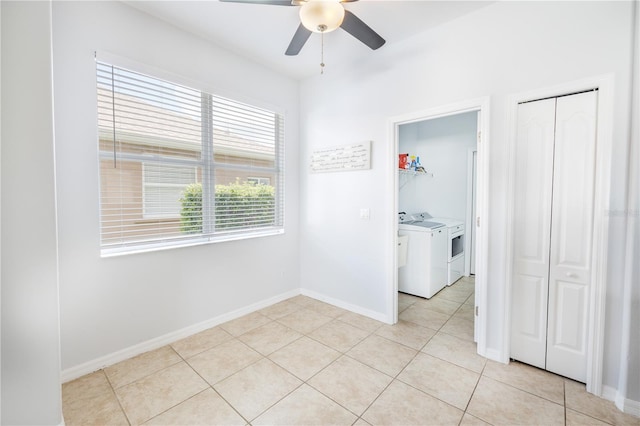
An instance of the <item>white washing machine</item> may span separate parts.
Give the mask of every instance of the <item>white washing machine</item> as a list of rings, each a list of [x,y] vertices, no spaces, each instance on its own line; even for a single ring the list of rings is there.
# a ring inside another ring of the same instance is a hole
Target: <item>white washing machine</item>
[[[398,225],[399,236],[408,235],[406,265],[399,269],[398,283],[399,291],[421,297],[430,298],[447,285],[448,275],[447,245],[448,235],[447,228],[441,223],[418,220],[404,221]]]

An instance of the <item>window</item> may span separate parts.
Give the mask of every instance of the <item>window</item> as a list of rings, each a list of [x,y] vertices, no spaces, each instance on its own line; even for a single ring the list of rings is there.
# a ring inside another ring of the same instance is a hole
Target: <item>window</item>
[[[247,182],[253,183],[257,185],[270,185],[270,178],[266,177],[248,177],[247,180]]]
[[[143,169],[143,218],[179,218],[181,211],[181,203],[182,193],[187,185],[196,183],[197,168],[188,166],[170,165],[152,162],[146,162],[142,164]]]
[[[101,248],[104,255],[282,233],[284,220],[283,118],[280,114],[97,61],[98,124],[100,161],[100,204]]]

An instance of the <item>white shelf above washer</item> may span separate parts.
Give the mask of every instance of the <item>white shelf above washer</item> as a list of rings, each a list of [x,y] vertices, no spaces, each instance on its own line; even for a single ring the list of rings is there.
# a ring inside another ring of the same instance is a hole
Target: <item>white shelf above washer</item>
[[[423,172],[412,170],[398,169],[399,174],[403,175],[414,176],[419,176],[434,177],[433,173],[427,172]]]

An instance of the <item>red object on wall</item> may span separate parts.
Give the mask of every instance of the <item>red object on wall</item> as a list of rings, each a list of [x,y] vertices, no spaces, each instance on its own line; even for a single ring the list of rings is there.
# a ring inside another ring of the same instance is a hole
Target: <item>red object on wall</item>
[[[401,169],[405,169],[408,159],[409,154],[408,153],[406,154],[399,154],[399,168]]]

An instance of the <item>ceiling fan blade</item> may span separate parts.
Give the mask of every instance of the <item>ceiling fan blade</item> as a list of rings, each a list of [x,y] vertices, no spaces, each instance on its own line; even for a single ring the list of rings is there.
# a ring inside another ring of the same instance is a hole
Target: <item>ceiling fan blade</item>
[[[284,55],[290,56],[294,56],[298,54],[310,36],[311,32],[301,24],[300,24],[293,37]]]
[[[341,28],[343,29],[369,47],[374,50],[379,48],[385,44],[385,40],[366,24],[351,12],[345,9],[345,16]]]
[[[290,0],[218,0],[221,2],[241,3],[250,4],[259,4],[270,5],[289,6],[293,6],[292,1]]]

